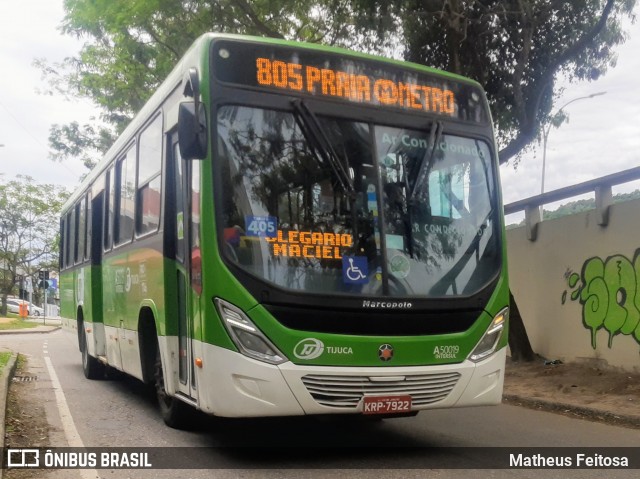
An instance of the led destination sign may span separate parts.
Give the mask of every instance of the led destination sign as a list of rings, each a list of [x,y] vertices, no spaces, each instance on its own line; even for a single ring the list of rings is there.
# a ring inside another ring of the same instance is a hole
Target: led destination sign
[[[256,79],[261,86],[273,87],[318,95],[337,97],[358,102],[397,106],[451,115],[455,114],[455,95],[453,91],[423,84],[404,83],[382,78],[374,78],[364,75],[294,63],[287,63],[277,60],[272,61],[266,58],[256,58]]]
[[[346,55],[300,48],[286,47],[227,40],[217,40],[212,51],[212,61],[214,74],[219,81],[284,94],[320,97],[382,107],[433,114],[476,123],[488,123],[488,116],[480,89],[474,85],[436,74],[400,68],[393,64]]]
[[[273,256],[314,258],[323,259],[342,259],[341,249],[347,248],[353,246],[353,237],[349,234],[324,233],[307,231],[291,231],[285,232],[279,229],[275,237],[266,237],[265,240],[272,245]]]

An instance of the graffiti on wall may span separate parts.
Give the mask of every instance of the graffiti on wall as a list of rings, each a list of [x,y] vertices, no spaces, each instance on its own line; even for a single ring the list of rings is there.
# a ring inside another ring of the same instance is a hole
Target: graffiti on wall
[[[622,255],[613,255],[604,260],[599,257],[594,257],[585,261],[579,274],[570,270],[564,274],[568,285],[571,290],[570,297],[571,301],[578,301],[582,306],[582,318],[584,326],[591,330],[591,346],[596,349],[596,332],[603,328],[609,333],[608,345],[611,349],[613,339],[617,334],[632,335],[640,344],[640,248],[635,252],[633,261]],[[568,293],[565,289],[562,296],[562,305],[566,302]]]

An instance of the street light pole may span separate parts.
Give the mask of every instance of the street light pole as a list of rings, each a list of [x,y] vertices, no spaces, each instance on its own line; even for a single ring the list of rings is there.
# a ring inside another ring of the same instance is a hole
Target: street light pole
[[[543,160],[542,165],[541,188],[541,194],[545,193],[544,192],[545,175],[546,163],[546,154],[548,137],[552,126],[553,126],[553,120],[561,114],[564,108],[571,104],[580,100],[588,99],[606,94],[606,91],[603,91],[580,97],[571,100],[566,103],[559,108],[550,118],[550,120],[546,127],[543,130]]]

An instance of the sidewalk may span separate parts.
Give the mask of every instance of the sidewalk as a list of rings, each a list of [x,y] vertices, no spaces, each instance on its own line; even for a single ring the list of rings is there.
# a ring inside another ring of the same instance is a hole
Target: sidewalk
[[[8,362],[0,371],[0,450],[4,451],[5,441],[5,428],[8,391],[10,383],[16,368],[17,358],[17,354],[13,353]],[[1,466],[0,469],[0,479],[2,479],[4,470]]]
[[[60,329],[62,322],[60,317],[49,318],[37,317],[30,317],[25,320],[30,323],[38,324],[38,326],[21,329],[0,329],[0,335],[5,334],[47,333]],[[10,321],[14,318],[0,318],[0,321]]]
[[[578,417],[613,425],[618,425],[640,429],[640,372],[631,372],[611,367],[597,360],[587,360],[579,362],[545,361],[543,357],[531,363],[515,363],[507,359],[503,403],[556,412],[573,417]]]

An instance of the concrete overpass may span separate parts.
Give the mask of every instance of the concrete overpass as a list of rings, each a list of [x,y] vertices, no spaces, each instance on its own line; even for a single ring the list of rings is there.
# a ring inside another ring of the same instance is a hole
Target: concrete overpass
[[[505,215],[525,211],[525,225],[507,231],[508,260],[511,288],[521,313],[534,351],[547,358],[568,361],[590,361],[602,366],[615,366],[640,373],[640,199],[613,204],[611,186],[640,179],[640,167],[593,180],[505,205]],[[541,221],[540,206],[590,192],[595,192],[596,209],[547,221]]]

